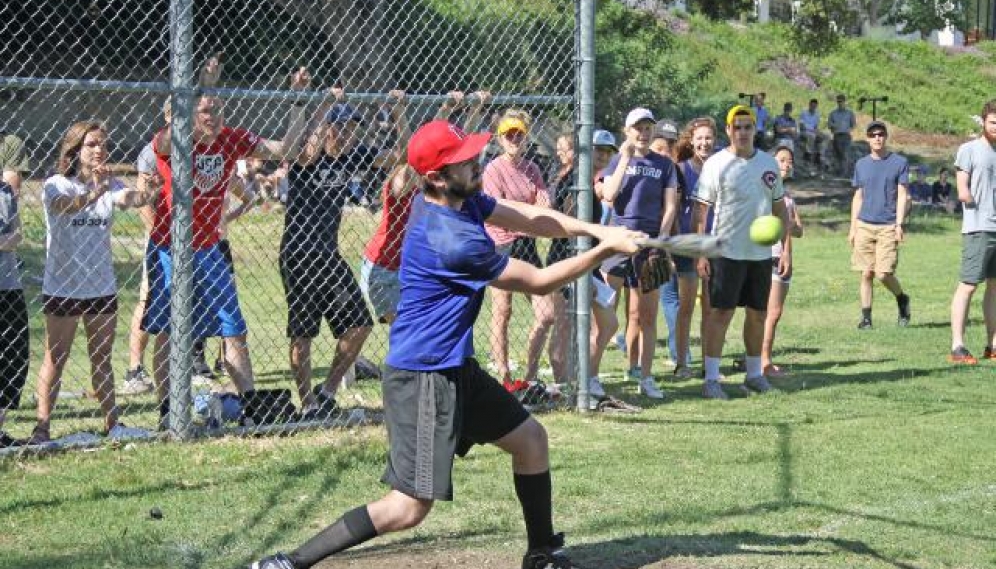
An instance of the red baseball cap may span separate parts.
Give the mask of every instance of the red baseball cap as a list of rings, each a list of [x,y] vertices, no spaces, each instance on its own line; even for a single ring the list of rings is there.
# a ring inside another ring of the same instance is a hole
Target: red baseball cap
[[[422,176],[432,171],[437,171],[447,165],[460,163],[477,156],[490,140],[490,133],[467,134],[457,126],[445,120],[434,120],[423,125],[413,134],[409,142],[407,152],[408,164]]]

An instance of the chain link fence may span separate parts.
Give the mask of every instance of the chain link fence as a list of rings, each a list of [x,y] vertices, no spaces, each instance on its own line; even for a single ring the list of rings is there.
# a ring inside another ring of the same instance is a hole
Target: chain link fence
[[[433,117],[443,117],[470,130],[495,130],[508,109],[519,109],[530,133],[522,151],[541,174],[534,195],[544,194],[560,168],[556,138],[575,129],[576,5],[566,0],[370,0],[187,2],[120,0],[30,0],[0,6],[0,117],[6,182],[0,201],[0,307],[4,319],[3,433],[37,443],[88,446],[109,437],[153,437],[167,429],[182,437],[204,432],[238,432],[322,426],[376,419],[381,400],[376,374],[387,351],[391,285],[406,209],[418,182],[402,161],[409,131]],[[556,314],[568,311],[562,300],[541,311],[516,294],[507,323],[508,369],[491,360],[503,343],[488,301],[475,329],[478,356],[499,375],[554,383],[572,378],[573,341],[550,352],[543,340]],[[486,164],[504,151],[496,142],[481,159]],[[552,376],[548,353],[565,356]],[[544,260],[550,243],[540,239],[537,255]]]

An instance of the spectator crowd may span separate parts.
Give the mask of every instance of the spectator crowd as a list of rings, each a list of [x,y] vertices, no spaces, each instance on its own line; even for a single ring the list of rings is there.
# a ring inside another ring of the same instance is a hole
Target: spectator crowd
[[[791,188],[796,177],[834,174],[849,179],[854,189],[849,235],[853,269],[860,274],[861,329],[872,328],[872,289],[878,281],[895,297],[900,327],[911,322],[911,302],[895,273],[906,224],[916,207],[974,216],[992,206],[992,196],[972,198],[980,186],[992,183],[992,159],[982,147],[959,151],[953,186],[951,168],[942,168],[930,184],[926,165],[913,165],[888,147],[888,125],[875,120],[862,129],[871,153],[855,161],[851,158],[856,117],[841,94],[824,122],[815,97],[798,116],[789,101],[773,116],[762,92],[720,118],[698,117],[682,125],[640,107],[629,111],[619,134],[597,129],[591,142],[594,169],[590,204],[574,188],[577,141],[572,130],[555,136],[555,160],[536,154],[533,116],[513,107],[486,117],[492,94],[453,91],[435,114],[456,129],[493,132],[493,145],[480,153],[482,192],[499,203],[522,203],[525,211],[552,210],[593,223],[622,227],[654,237],[688,234],[717,234],[727,244],[718,259],[692,259],[645,249],[631,256],[613,255],[587,274],[592,283],[589,393],[596,399],[608,397],[600,363],[617,332],[629,364],[623,380],[634,382],[640,395],[660,401],[669,397],[658,378],[703,379],[703,397],[721,400],[729,397],[720,368],[728,328],[738,307],[745,311],[742,391],[764,394],[790,371],[773,361],[773,345],[793,274],[793,241],[805,234]],[[348,102],[349,94],[337,85],[313,109],[301,101],[288,106],[283,139],[269,139],[227,124],[224,99],[198,96],[193,117],[193,240],[194,372],[200,377],[225,372],[238,392],[238,422],[249,427],[283,419],[327,421],[338,413],[337,393],[353,372],[374,326],[394,324],[405,282],[401,277],[409,215],[425,181],[409,162],[408,94],[396,89],[376,113],[379,135],[366,137],[368,115]],[[171,248],[173,203],[169,104],[162,124],[138,155],[134,188],[110,171],[108,147],[113,125],[84,120],[67,127],[41,194],[47,231],[41,304],[44,321],[44,355],[38,367],[36,424],[28,440],[17,440],[2,430],[8,411],[19,406],[29,369],[29,315],[16,252],[24,236],[18,206],[23,176],[32,170],[19,137],[0,132],[0,328],[5,352],[0,360],[0,447],[46,443],[73,341],[82,322],[92,386],[108,437],[126,437],[134,433],[122,417],[116,397],[156,392],[161,430],[170,428],[169,343],[174,262]],[[300,410],[295,415],[275,413],[273,394],[258,387],[226,228],[259,204],[264,210],[281,203],[284,219],[277,266],[284,291],[289,362]],[[526,293],[532,317],[522,375],[509,360],[509,327],[516,309],[513,288],[488,287],[492,306],[488,352],[496,378],[525,404],[555,401],[570,378],[568,309],[576,287],[566,286],[547,294]],[[116,386],[111,349],[117,333],[118,291],[111,250],[115,211],[137,208],[145,225],[147,240],[139,301],[130,317],[128,369]],[[486,235],[497,254],[543,269],[576,256],[571,240],[561,237],[544,244],[514,223],[486,224]],[[952,362],[975,363],[962,338],[965,317],[955,314],[979,283],[995,277],[989,240],[966,245],[961,288],[952,308]],[[339,244],[339,229],[348,205],[376,202],[382,211],[355,275]],[[337,341],[325,378],[313,386],[313,342],[326,324]],[[749,240],[751,221],[762,215],[779,215],[785,230],[773,248]],[[690,330],[696,305],[701,310],[701,371],[694,372]],[[290,76],[289,90],[311,90],[310,71],[301,67]],[[657,357],[658,314],[662,309],[667,325],[667,356]],[[212,57],[200,73],[203,86],[216,84],[221,63]],[[540,360],[547,351],[554,379],[549,386],[540,381]],[[213,367],[207,360],[206,339],[221,338]],[[983,112],[985,136],[996,114],[991,102]],[[966,225],[986,233],[992,213]],[[151,375],[143,363],[147,344],[152,346]],[[380,188],[375,196],[364,189],[371,182]],[[991,338],[984,357],[994,357]],[[666,373],[653,373],[663,361]]]

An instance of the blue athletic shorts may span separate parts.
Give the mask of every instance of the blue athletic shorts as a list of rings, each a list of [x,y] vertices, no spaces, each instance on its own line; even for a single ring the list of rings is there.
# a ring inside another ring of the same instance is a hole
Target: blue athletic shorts
[[[194,251],[193,259],[194,333],[196,338],[240,336],[247,333],[247,327],[239,306],[234,280],[228,263],[217,245]],[[156,246],[150,243],[147,249],[146,259],[149,287],[148,300],[142,322],[142,329],[153,334],[170,331],[170,303],[172,272],[172,256],[168,246]]]

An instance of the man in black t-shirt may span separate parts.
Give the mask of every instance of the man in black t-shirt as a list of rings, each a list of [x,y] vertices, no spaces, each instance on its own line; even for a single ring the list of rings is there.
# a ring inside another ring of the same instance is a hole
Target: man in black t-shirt
[[[290,358],[305,418],[328,418],[336,408],[334,396],[345,374],[353,365],[372,328],[373,322],[359,286],[348,264],[339,254],[338,231],[344,208],[350,200],[352,179],[370,169],[382,167],[392,153],[360,144],[359,130],[363,125],[363,116],[345,101],[345,92],[335,87],[332,91],[335,104],[323,103],[316,112],[317,126],[310,135],[297,161],[289,169],[285,223],[280,249],[280,267],[288,309],[287,335],[291,339]],[[313,393],[311,389],[311,341],[318,335],[323,320],[327,321],[337,341],[335,354],[324,384]],[[392,91],[394,122],[398,127],[398,140],[406,140],[408,132],[404,109],[404,91]]]

